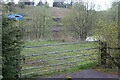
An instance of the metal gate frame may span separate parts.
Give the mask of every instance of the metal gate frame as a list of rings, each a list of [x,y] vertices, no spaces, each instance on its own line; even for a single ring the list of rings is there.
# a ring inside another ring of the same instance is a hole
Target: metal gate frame
[[[64,57],[52,59],[38,61],[28,62],[23,63],[20,65],[25,64],[29,64],[43,62],[56,60],[60,60],[64,59],[73,58],[87,56],[99,54],[99,52],[97,53],[87,54],[74,56],[68,57]],[[82,61],[95,60],[99,58],[94,58],[92,59],[86,59],[77,61],[67,62],[65,63],[61,63],[49,65],[36,67],[31,68],[21,69],[21,71],[30,70],[39,68],[48,67],[62,65],[71,63],[84,62]],[[27,57],[31,57],[40,55],[44,55],[57,54],[68,52],[85,51],[83,50],[85,50],[100,49],[98,48],[88,48],[86,49],[72,50],[66,51],[52,52],[48,53],[38,54],[27,55],[23,56],[24,58]],[[80,42],[66,43],[54,44],[44,45],[30,46],[26,46],[23,48],[28,48],[43,47],[51,46],[60,45],[64,45],[77,44],[84,43],[95,42],[99,42],[97,41],[82,41]],[[90,64],[92,63],[86,63],[88,64],[83,64],[71,66],[68,66],[56,69],[52,69],[45,71],[41,71],[29,73],[22,74],[19,76],[29,75],[39,73],[51,71],[63,69],[68,68],[79,66]]]

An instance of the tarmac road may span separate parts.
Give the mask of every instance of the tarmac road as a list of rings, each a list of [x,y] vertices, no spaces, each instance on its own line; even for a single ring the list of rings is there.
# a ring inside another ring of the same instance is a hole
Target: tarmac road
[[[120,80],[120,75],[116,75],[110,74],[103,72],[90,69],[91,70],[86,70],[78,72],[65,74],[61,75],[52,76],[48,77],[43,77],[46,78],[46,80],[66,80],[63,78],[66,78],[68,76],[74,78],[72,79],[67,79],[70,80]],[[43,78],[41,79],[38,80],[45,80]],[[50,78],[51,78],[52,79],[50,79]]]

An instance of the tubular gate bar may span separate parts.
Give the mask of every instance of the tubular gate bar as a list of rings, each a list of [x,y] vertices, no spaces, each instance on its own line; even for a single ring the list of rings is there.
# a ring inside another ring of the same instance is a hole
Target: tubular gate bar
[[[97,54],[99,53],[95,53],[91,54],[87,54],[74,56],[68,57],[64,57],[53,59],[46,60],[38,61],[31,62],[23,63],[24,64],[30,64],[42,62],[51,61],[56,60],[60,60],[64,59],[73,58],[80,57],[93,55]]]
[[[56,69],[52,69],[45,71],[41,71],[29,73],[21,74],[23,75],[27,75],[39,73],[51,71],[63,69],[68,68],[79,66],[91,64],[92,63],[88,63],[84,64],[76,65],[72,66],[68,66],[61,68]],[[95,60],[94,62],[96,62]]]
[[[87,56],[99,54],[100,53],[94,53],[90,54],[86,54],[73,56],[68,57],[64,57],[52,59],[46,60],[37,61],[22,63],[23,64],[30,64],[44,62],[48,61],[59,60],[73,58]],[[21,69],[21,71],[29,70],[41,68],[46,67],[56,66],[61,65],[72,63],[82,62],[85,61],[96,60],[98,58],[94,58],[92,59],[87,59],[76,61],[69,62],[63,63],[54,64],[42,66],[30,68],[25,69]],[[53,52],[40,54],[26,55],[22,57],[30,57],[42,55],[46,55],[55,54],[69,52],[81,51],[86,50],[99,49],[97,48],[89,48],[85,49],[75,50],[65,51]],[[61,45],[76,44],[83,43],[94,42],[98,42],[96,41],[83,41],[81,42],[66,43],[54,44],[45,45],[31,46],[27,46],[23,48],[29,48],[42,47],[53,46],[57,45]],[[41,71],[29,73],[21,74],[22,75],[27,75],[39,73],[50,71],[58,70],[62,69],[67,68],[78,66],[80,66],[90,64],[92,63],[88,63],[86,64],[75,65],[73,66],[68,66],[56,69],[52,69],[45,71]],[[93,61],[95,62],[97,61]]]
[[[94,58],[92,59],[88,59],[76,61],[63,63],[55,64],[43,66],[36,67],[32,68],[22,69],[23,70],[28,70],[40,68],[44,67],[48,67],[61,65],[72,63],[83,62],[83,61],[94,60],[98,58]]]
[[[55,54],[68,52],[73,52],[86,50],[97,49],[99,48],[88,48],[86,49],[75,50],[65,51],[53,52],[40,54],[36,54],[23,56],[24,57],[30,57],[35,56],[42,55]]]
[[[95,42],[99,42],[97,41],[82,41],[80,42],[67,43],[64,43],[54,44],[42,45],[30,46],[26,46],[22,48],[28,48],[39,47],[43,47],[52,46],[59,45],[63,45],[76,44],[82,43]]]

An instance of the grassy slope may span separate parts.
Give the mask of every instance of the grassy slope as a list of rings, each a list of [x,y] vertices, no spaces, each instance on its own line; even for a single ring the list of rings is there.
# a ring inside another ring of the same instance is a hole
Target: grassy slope
[[[78,44],[70,45],[54,46],[45,47],[35,48],[27,48],[23,50],[21,54],[24,55],[36,54],[40,54],[50,52],[62,51],[71,50],[83,49],[88,48],[95,47],[93,46],[97,43],[86,43],[82,44]],[[38,61],[52,59],[63,57],[67,57],[79,55],[85,54],[96,53],[99,51],[97,50],[86,50],[88,51],[72,52],[66,53],[54,54],[48,55],[44,55],[32,57],[25,58],[27,59],[25,61],[27,62]],[[46,65],[55,64],[69,62],[73,61],[77,61],[90,58],[96,58],[97,56],[98,55],[94,56],[95,55],[91,56],[81,57],[66,59],[64,60],[60,60],[50,61],[44,62],[25,65],[23,65],[23,69],[28,68],[41,66]],[[61,74],[70,72],[74,72],[78,71],[82,69],[82,70],[86,67],[86,68],[90,68],[90,66],[96,66],[94,65],[87,65],[87,66],[81,67],[77,67],[71,68],[60,70],[48,72],[40,73],[41,74],[29,75],[34,77],[37,76],[42,77],[46,75],[48,75]],[[67,64],[58,66],[48,67],[47,67],[36,69],[23,71],[22,73],[29,73],[33,72],[42,71],[48,70],[50,69],[61,68],[65,66],[70,66],[82,64],[92,62],[90,61],[86,61],[84,62],[80,62],[72,64]],[[35,45],[39,45],[50,44],[62,43],[58,41],[42,41],[40,42],[28,42],[24,45],[28,46],[33,45],[31,46]]]
[[[65,14],[69,12],[70,10],[66,8],[62,8],[52,7],[54,8],[50,8],[50,10],[53,14],[53,17],[58,17],[62,18]]]
[[[64,17],[62,16],[66,15],[66,14],[69,10],[70,9],[58,8],[53,7],[55,8],[49,7],[51,8],[45,8],[45,14],[44,12],[44,7],[40,6],[27,6],[23,9],[18,8],[20,7],[16,7],[17,13],[21,14],[25,14],[27,16],[24,16],[24,20],[23,20],[21,25],[23,26],[21,27],[27,28],[29,28],[25,30],[28,31],[33,31],[34,30],[33,25],[35,27],[39,27],[39,25],[43,25],[44,20],[43,22],[44,16],[45,15],[46,21],[46,25],[45,23],[46,27],[46,31],[49,31],[45,33],[47,34],[45,35],[49,35],[48,32],[52,32],[50,30],[52,29],[50,28],[56,25],[56,21],[55,23],[52,19],[54,17]],[[26,20],[29,19],[31,20]]]
[[[25,9],[21,9],[17,7],[16,10],[17,8],[18,12],[27,14],[27,16],[31,17],[35,17],[31,14],[37,14],[38,12],[38,14],[42,12],[43,12],[44,8],[45,7],[37,6],[26,6]],[[69,9],[65,8],[49,7],[51,8],[45,8],[46,13],[47,15],[51,14],[52,17],[63,17],[66,13],[70,11]]]

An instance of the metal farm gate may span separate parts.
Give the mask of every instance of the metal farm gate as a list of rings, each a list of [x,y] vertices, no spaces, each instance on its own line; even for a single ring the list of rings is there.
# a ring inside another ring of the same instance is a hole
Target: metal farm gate
[[[98,47],[86,48],[82,49],[72,50],[59,51],[53,50],[53,52],[49,52],[49,51],[46,53],[42,53],[42,49],[43,51],[47,51],[47,50],[48,49],[52,49],[52,47],[62,47],[68,45],[66,46],[73,45],[79,45],[79,49],[82,45],[87,44],[95,43],[95,45],[97,41],[84,41],[80,42],[66,43],[53,44],[43,45],[31,46],[27,46],[23,48],[27,51],[25,53],[24,55],[23,53],[24,57],[23,55],[23,60],[21,64],[22,66],[21,73],[21,77],[26,77],[31,75],[33,76],[37,75],[38,76],[42,74],[43,72],[43,75],[48,74],[48,73],[53,71],[57,71],[68,68],[77,67],[87,65],[94,63],[97,63],[98,61],[98,53],[99,55]],[[39,51],[40,48],[42,48],[38,54],[34,54],[34,53],[36,50],[34,52],[34,49],[36,49],[37,47]],[[27,54],[28,51],[30,55],[26,55],[25,55],[26,53]],[[32,51],[29,50],[33,49]],[[48,48],[46,49],[44,48]],[[55,74],[54,72],[53,74]],[[31,55],[30,53],[31,52]],[[56,67],[57,66],[59,67]]]

